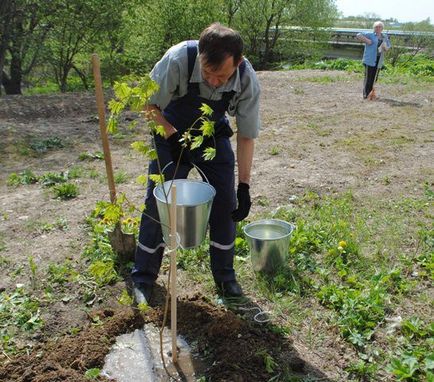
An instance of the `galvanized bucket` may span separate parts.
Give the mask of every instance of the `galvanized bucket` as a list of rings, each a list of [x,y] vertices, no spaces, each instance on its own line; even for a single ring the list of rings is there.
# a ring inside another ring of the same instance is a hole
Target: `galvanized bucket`
[[[181,248],[188,249],[198,247],[205,239],[212,203],[216,193],[215,188],[208,183],[196,180],[182,179],[177,179],[164,182],[163,185],[159,185],[155,187],[153,193],[157,202],[157,207],[162,228],[164,240],[168,245],[170,242],[170,220],[171,188],[172,184],[176,184],[176,211],[177,217],[176,230],[178,235]]]
[[[288,251],[291,234],[294,229],[293,225],[282,220],[274,219],[266,219],[250,223],[244,227],[245,236],[250,249],[252,264],[255,271],[263,272],[271,274],[275,273],[286,261],[288,257]]]

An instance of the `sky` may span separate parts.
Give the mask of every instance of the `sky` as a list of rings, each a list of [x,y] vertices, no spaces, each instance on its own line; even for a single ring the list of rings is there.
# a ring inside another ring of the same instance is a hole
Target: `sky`
[[[364,15],[367,13],[374,13],[380,16],[380,19],[396,18],[401,22],[416,22],[424,20],[429,16],[432,25],[434,22],[434,0],[335,0],[338,10],[343,13],[344,16],[351,16]]]

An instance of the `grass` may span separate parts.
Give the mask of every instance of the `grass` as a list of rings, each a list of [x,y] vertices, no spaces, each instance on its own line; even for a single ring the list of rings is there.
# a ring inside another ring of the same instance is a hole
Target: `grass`
[[[104,160],[104,156],[103,152],[99,151],[97,151],[93,153],[89,152],[83,152],[79,154],[79,160],[82,161]]]
[[[68,223],[65,218],[59,217],[53,222],[48,222],[44,220],[29,220],[25,223],[25,227],[29,232],[33,232],[37,234],[47,234],[54,231],[67,231],[69,227],[68,228]]]
[[[117,184],[121,184],[126,183],[129,179],[130,177],[125,171],[121,170],[114,173],[114,182]]]
[[[335,196],[320,196],[313,192],[307,192],[293,202],[291,208],[279,208],[272,217],[296,223],[296,228],[291,239],[288,264],[273,275],[254,274],[251,269],[247,244],[242,234],[242,222],[237,230],[235,265],[239,279],[245,288],[272,301],[272,315],[285,318],[282,328],[288,331],[295,330],[314,346],[321,342],[321,334],[328,335],[321,327],[325,319],[329,326],[337,328],[343,341],[355,349],[358,358],[350,363],[347,370],[352,380],[373,379],[379,373],[385,373],[399,380],[413,381],[431,378],[432,357],[429,349],[432,345],[432,324],[431,311],[423,285],[429,286],[434,278],[434,227],[432,223],[433,189],[426,183],[417,197],[403,197],[393,200],[359,199],[349,192]],[[209,272],[205,246],[197,250],[183,252],[180,256],[180,266],[189,273],[193,280],[203,282],[208,286],[211,281],[203,272]],[[391,335],[382,335],[387,329],[387,318],[396,315],[400,310],[404,324]],[[424,308],[415,310],[410,317],[400,307],[410,301]],[[312,318],[306,326],[306,317]]]
[[[17,330],[29,333],[32,333],[43,327],[44,324],[40,313],[40,303],[38,299],[34,297],[21,285],[17,285],[16,289],[10,293],[4,292],[0,293],[0,342],[2,345],[3,351],[10,354],[14,354],[18,351],[17,347],[16,334]]]
[[[344,81],[348,80],[346,78],[341,76],[335,77],[334,77],[327,75],[323,75],[321,76],[313,77],[309,77],[303,78],[303,81],[314,83],[325,84],[329,84],[340,81]]]
[[[42,318],[53,302],[63,301],[67,303],[74,299],[78,299],[86,307],[90,307],[98,301],[102,301],[104,296],[107,291],[106,286],[115,282],[119,279],[119,265],[106,235],[92,217],[87,220],[90,224],[90,241],[86,247],[81,261],[66,260],[62,263],[49,263],[47,268],[40,267],[32,256],[28,257],[27,264],[16,267],[10,274],[12,279],[29,276],[32,288],[25,288],[23,284],[18,284],[15,290],[1,292],[0,297],[0,339],[3,355],[7,356],[21,354],[31,350],[32,344],[30,337],[37,331],[43,329],[44,325]],[[64,219],[60,218],[53,223],[38,221],[29,223],[28,229],[46,233],[56,229],[67,229],[67,223]],[[10,267],[10,261],[6,258],[0,257],[0,268]],[[126,296],[119,298],[127,301]],[[81,328],[74,328],[75,333]]]
[[[315,123],[310,122],[307,124],[307,128],[310,130],[314,131],[317,136],[323,137],[328,136],[332,134],[332,129],[326,129],[322,127]]]
[[[78,166],[72,166],[68,171],[54,172],[46,172],[41,175],[34,174],[32,170],[28,169],[18,173],[12,173],[8,176],[7,183],[8,186],[12,186],[27,185],[37,183],[41,184],[44,187],[51,187],[55,186],[59,184],[68,182],[68,180],[75,179],[82,177],[84,171],[82,167]]]
[[[311,348],[319,347],[328,338],[330,328],[335,328],[343,340],[356,350],[357,357],[348,364],[349,380],[373,380],[380,372],[404,381],[416,381],[430,378],[432,359],[430,353],[432,329],[428,295],[418,288],[422,285],[430,285],[434,277],[434,228],[432,223],[434,191],[427,181],[416,197],[403,197],[392,200],[359,199],[350,192],[332,196],[321,196],[314,192],[308,192],[291,201],[291,206],[277,209],[272,217],[294,222],[296,227],[291,239],[287,264],[274,275],[254,274],[251,269],[248,246],[242,233],[243,222],[238,225],[235,246],[235,265],[238,277],[245,289],[271,302],[271,317],[285,317],[272,329],[284,333],[297,332]],[[116,282],[119,277],[117,259],[96,213],[88,218],[91,239],[83,254],[87,264],[85,270],[78,271],[75,265],[67,261],[62,264],[50,264],[46,270],[33,267],[33,275],[38,281],[36,287],[45,293],[45,301],[69,299],[68,290],[73,285],[80,290],[80,300],[89,306],[99,299],[105,286]],[[214,289],[209,263],[208,241],[196,249],[178,251],[178,266],[186,271],[193,282],[200,283],[205,291],[213,293]],[[32,314],[26,320],[35,323],[35,329],[41,325],[38,298],[20,290],[23,295],[14,298],[17,308],[30,306]],[[16,333],[3,333],[2,341],[6,344],[6,353],[13,354],[16,335],[27,332],[26,326],[19,326]],[[399,309],[403,319],[392,335],[386,334],[387,318],[396,316]],[[399,308],[407,301],[417,302],[426,309],[418,309],[409,314]],[[260,354],[270,371],[276,367],[266,353]],[[125,290],[118,299],[127,305],[131,302]]]
[[[31,142],[29,146],[33,151],[40,154],[40,153],[44,153],[48,151],[48,150],[55,149],[63,148],[66,146],[65,145],[61,139],[61,138],[54,136],[55,137],[51,137],[40,139],[36,139]]]
[[[55,186],[52,188],[53,192],[55,198],[58,198],[62,200],[67,200],[72,199],[77,197],[79,193],[78,187],[76,184],[72,183],[64,183]]]

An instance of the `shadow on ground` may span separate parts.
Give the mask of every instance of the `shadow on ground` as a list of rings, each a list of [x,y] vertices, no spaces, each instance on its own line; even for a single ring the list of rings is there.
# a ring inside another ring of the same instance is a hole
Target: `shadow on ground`
[[[419,103],[413,102],[400,101],[392,99],[386,98],[380,98],[376,101],[385,103],[393,107],[403,107],[405,106],[416,107],[418,108],[424,106],[420,104]]]

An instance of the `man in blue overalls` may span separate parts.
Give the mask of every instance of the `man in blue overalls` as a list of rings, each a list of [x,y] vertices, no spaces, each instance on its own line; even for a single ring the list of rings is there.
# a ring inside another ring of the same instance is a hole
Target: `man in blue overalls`
[[[216,191],[211,211],[209,223],[211,270],[219,293],[225,296],[237,297],[242,295],[242,290],[237,282],[233,265],[234,256],[235,224],[247,217],[251,206],[249,190],[250,174],[254,149],[254,140],[258,135],[260,127],[259,116],[259,99],[260,89],[256,75],[250,63],[242,55],[243,43],[239,33],[218,23],[214,23],[202,32],[199,41],[186,41],[171,47],[151,71],[151,78],[159,84],[159,91],[153,95],[146,111],[157,124],[164,127],[165,137],[155,135],[154,140],[161,166],[164,170],[165,179],[186,178],[194,163],[202,171]],[[147,187],[146,210],[142,217],[132,277],[134,284],[134,295],[137,303],[148,303],[152,292],[152,288],[160,269],[164,247],[153,190],[155,185],[151,180]],[[204,102],[214,110],[210,119],[215,122],[215,139],[216,157],[211,160],[204,160],[203,151],[207,146],[206,142],[197,150],[182,149],[180,137],[201,115],[200,107]],[[225,112],[235,117],[237,125],[237,145],[238,187],[235,195],[235,157],[229,138],[233,134]],[[149,166],[149,174],[158,174],[157,163],[154,159]],[[175,165],[166,166],[169,162],[181,162],[175,175]]]

